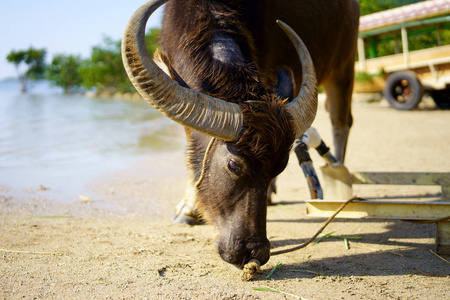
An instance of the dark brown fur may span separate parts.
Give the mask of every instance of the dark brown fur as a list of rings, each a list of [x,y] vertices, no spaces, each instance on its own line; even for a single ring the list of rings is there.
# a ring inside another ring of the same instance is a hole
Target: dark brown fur
[[[287,163],[289,155],[294,139],[294,133],[292,123],[292,117],[286,113],[285,108],[287,100],[283,100],[276,96],[270,95],[261,98],[261,102],[246,103],[242,104],[245,124],[243,132],[241,137],[237,143],[237,148],[240,153],[245,156],[251,158],[252,161],[257,161],[261,166],[261,171],[269,178],[273,178],[282,172]]]

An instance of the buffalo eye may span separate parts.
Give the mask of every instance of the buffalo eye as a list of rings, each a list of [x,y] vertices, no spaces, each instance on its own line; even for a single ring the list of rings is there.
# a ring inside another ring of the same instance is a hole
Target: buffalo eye
[[[231,158],[228,162],[228,169],[233,172],[237,174],[239,174],[241,168],[240,167],[238,163],[237,163],[232,159]]]

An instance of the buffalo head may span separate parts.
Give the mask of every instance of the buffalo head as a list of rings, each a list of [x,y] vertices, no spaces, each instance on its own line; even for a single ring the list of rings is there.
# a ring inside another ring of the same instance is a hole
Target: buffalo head
[[[226,261],[240,268],[250,259],[257,259],[262,265],[268,261],[270,254],[270,244],[266,236],[266,197],[269,184],[286,166],[293,141],[309,128],[314,119],[317,108],[317,83],[311,58],[306,47],[294,31],[288,26],[280,21],[278,23],[294,44],[302,63],[303,83],[298,95],[290,102],[282,98],[274,92],[264,88],[257,99],[241,99],[233,102],[227,101],[181,86],[157,66],[146,50],[144,35],[146,22],[154,10],[166,1],[149,1],[133,15],[124,34],[122,47],[123,59],[126,70],[133,84],[144,99],[168,117],[188,128],[188,153],[195,157],[191,161],[193,188],[195,192],[199,207],[204,215],[213,222],[219,231],[218,247],[221,257]],[[246,85],[246,81],[233,84]],[[191,76],[205,76],[200,74]]]

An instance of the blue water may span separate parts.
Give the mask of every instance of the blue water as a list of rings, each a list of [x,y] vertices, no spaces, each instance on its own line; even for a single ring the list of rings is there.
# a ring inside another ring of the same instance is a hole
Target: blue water
[[[178,125],[167,119],[143,101],[126,101],[114,99],[89,99],[82,95],[63,95],[60,89],[50,87],[44,82],[37,84],[26,94],[21,94],[19,83],[15,81],[0,82],[0,186],[16,189],[38,188],[42,185],[61,195],[75,195],[82,194],[88,181],[97,178],[103,174],[126,168],[141,157],[159,151],[169,151],[182,147],[174,136]]]

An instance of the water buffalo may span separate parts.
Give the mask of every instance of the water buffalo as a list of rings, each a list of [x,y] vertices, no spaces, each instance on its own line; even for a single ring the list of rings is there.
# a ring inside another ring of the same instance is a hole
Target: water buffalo
[[[332,122],[336,157],[343,163],[348,135],[352,120],[350,109],[359,16],[359,8],[355,0],[169,0],[165,8],[160,40],[161,50],[153,61],[144,45],[145,24],[154,10],[167,1],[153,0],[142,6],[132,17],[124,34],[122,48],[124,64],[131,81],[143,98],[165,115],[183,125],[187,136],[187,163],[189,178],[185,196],[179,209],[180,215],[196,218],[195,211],[200,211],[204,218],[212,222],[220,233],[217,244],[221,258],[241,269],[252,258],[263,264],[269,260],[270,244],[266,236],[267,191],[273,179],[285,169],[294,140],[305,132],[314,120],[317,107],[317,86],[322,83],[327,95],[327,106]]]

